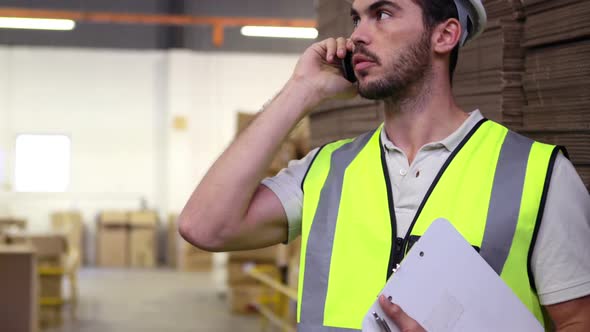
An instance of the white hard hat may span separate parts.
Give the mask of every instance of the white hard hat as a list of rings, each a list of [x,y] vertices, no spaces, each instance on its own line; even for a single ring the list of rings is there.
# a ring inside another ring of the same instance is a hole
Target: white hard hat
[[[481,0],[454,0],[458,13],[458,17],[462,27],[462,34],[459,46],[463,46],[468,40],[474,39],[484,31],[487,20],[487,16]]]

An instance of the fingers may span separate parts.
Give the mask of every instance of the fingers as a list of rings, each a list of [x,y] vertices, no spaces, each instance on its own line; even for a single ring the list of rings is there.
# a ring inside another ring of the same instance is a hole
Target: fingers
[[[347,50],[349,50],[353,52],[354,52],[355,46],[352,40],[350,39],[346,39],[346,46]]]
[[[386,298],[385,295],[380,295],[379,300],[380,305],[386,315],[395,322],[396,326],[402,331],[409,332],[418,332],[425,331],[420,325],[420,324],[404,312],[400,306],[391,302],[391,297]]]
[[[352,50],[352,42],[348,39],[341,37],[337,38],[330,38],[323,41],[326,51],[326,62],[333,62],[337,58],[343,59],[345,57],[348,50]]]
[[[337,56],[342,59],[343,58],[346,56],[347,49],[346,44],[346,39],[342,37],[340,37],[336,39],[337,49]]]
[[[331,38],[325,40],[326,54],[326,61],[328,62],[332,62],[336,51],[336,43],[335,39]]]

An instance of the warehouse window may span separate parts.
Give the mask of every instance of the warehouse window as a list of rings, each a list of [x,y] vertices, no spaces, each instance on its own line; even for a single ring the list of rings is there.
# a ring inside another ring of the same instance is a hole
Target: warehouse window
[[[70,137],[63,135],[38,135],[25,134],[17,136],[16,143],[15,174],[15,189],[19,192],[65,192],[69,184],[70,162]]]

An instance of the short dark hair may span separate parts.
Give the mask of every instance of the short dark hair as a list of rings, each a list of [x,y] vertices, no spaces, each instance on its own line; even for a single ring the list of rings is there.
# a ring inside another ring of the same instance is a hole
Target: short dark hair
[[[427,28],[427,31],[431,31],[436,25],[445,21],[448,19],[453,18],[458,19],[458,12],[454,0],[413,0],[422,10],[423,16],[422,14],[424,26]],[[449,73],[450,81],[452,82],[455,69],[458,61],[459,43],[451,51],[449,62]]]

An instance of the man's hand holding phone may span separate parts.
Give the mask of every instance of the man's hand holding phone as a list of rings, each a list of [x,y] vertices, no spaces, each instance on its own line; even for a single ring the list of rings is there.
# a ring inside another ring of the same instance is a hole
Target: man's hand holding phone
[[[340,37],[338,38],[329,38],[311,45],[303,54],[300,58],[293,73],[291,80],[302,82],[314,90],[319,101],[334,98],[353,98],[357,93],[356,85],[352,83],[350,73],[354,74],[350,61],[347,66],[343,63],[349,54],[348,59],[350,60],[354,46],[351,40]],[[348,72],[348,78],[345,78],[345,72]]]

